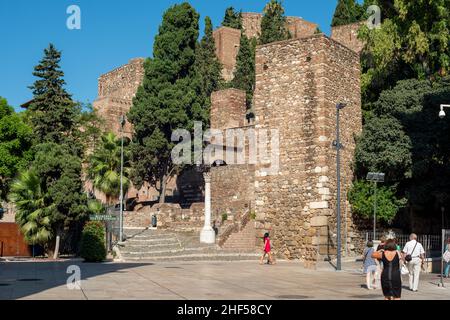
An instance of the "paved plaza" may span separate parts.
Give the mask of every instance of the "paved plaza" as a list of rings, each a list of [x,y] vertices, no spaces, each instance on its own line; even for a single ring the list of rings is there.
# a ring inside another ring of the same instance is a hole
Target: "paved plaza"
[[[342,300],[383,300],[381,290],[369,291],[363,287],[364,279],[358,269],[359,263],[344,263],[344,271],[338,273],[324,266],[315,271],[304,269],[299,262],[280,262],[274,266],[265,265],[261,266],[256,262],[190,262],[168,263],[117,263],[89,264],[76,260],[58,262],[0,262],[0,299],[76,300],[123,299],[154,300],[162,299],[175,300],[254,300],[292,299],[305,300],[311,299]],[[450,283],[447,279],[448,288],[439,288],[436,284],[440,278],[435,274],[427,274],[422,277],[419,293],[413,293],[408,290],[403,290],[403,299],[408,300],[450,300]],[[81,272],[81,290],[69,290],[66,283],[69,276],[67,270],[70,265],[79,265]]]

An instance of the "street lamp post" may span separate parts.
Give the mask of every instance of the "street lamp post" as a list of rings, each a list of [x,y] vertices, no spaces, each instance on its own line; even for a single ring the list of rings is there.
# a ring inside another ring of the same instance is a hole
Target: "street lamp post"
[[[445,238],[446,234],[445,227],[445,208],[442,204],[441,209],[441,219],[442,237],[442,249],[445,250]],[[440,279],[441,281],[440,286],[444,288],[445,287],[444,280],[444,260],[445,259],[441,258],[441,274]]]
[[[341,263],[342,257],[341,222],[341,179],[340,156],[340,151],[343,147],[340,141],[340,111],[346,107],[346,103],[338,103],[336,106],[337,111],[336,120],[336,139],[333,143],[333,145],[336,149],[337,153],[336,161],[337,173],[337,213],[336,211],[337,217],[337,256],[336,271],[342,271]]]
[[[374,182],[374,208],[373,229],[373,240],[376,240],[376,228],[377,220],[376,222],[377,212],[377,184],[385,181],[385,174],[383,173],[374,173],[370,172],[367,176],[367,180],[371,182]]]
[[[444,109],[446,108],[450,108],[450,105],[445,104],[441,104],[440,107],[439,117],[442,119],[446,117],[446,114]]]
[[[126,118],[123,114],[120,118],[121,136],[121,157],[120,178],[120,197],[119,201],[120,205],[119,222],[119,241],[122,242],[124,241],[123,232],[123,199],[124,195],[123,188],[123,178],[124,156],[124,127],[126,122]]]
[[[445,237],[446,233],[444,228],[446,227],[444,225],[445,209],[443,205],[441,208],[442,229],[442,248],[445,248]],[[441,104],[440,107],[439,117],[442,119],[446,117],[446,114],[444,110],[446,108],[450,108],[450,105],[446,104]],[[441,261],[441,281],[440,286],[444,287],[443,274],[444,262],[442,258]]]

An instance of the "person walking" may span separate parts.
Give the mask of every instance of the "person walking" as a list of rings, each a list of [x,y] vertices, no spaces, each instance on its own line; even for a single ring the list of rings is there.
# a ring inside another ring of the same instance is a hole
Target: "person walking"
[[[450,237],[447,242],[443,256],[445,267],[444,276],[447,278],[449,278],[450,272]]]
[[[378,267],[376,261],[372,256],[372,255],[375,251],[373,247],[374,245],[375,244],[371,241],[369,241],[365,250],[364,251],[364,256],[363,260],[364,272],[366,275],[366,282],[367,288],[368,290],[372,290],[377,288],[377,279]]]
[[[422,263],[424,262],[425,256],[425,252],[422,245],[417,241],[417,235],[413,233],[410,236],[410,241],[406,243],[406,244],[403,250],[403,258],[407,265],[409,272],[409,289],[414,292],[418,291],[419,282]]]
[[[266,256],[268,257],[268,264],[275,264],[275,261],[274,263],[272,255],[271,251],[271,247],[270,234],[268,233],[267,232],[264,236],[263,241],[264,239],[264,251],[263,255],[260,260],[260,264],[262,265]]]
[[[384,249],[383,249],[372,254],[372,258],[380,260],[383,264],[383,270],[381,276],[381,284],[385,300],[401,300],[402,288],[402,283],[400,270],[401,262],[401,258],[399,253],[397,250],[395,241],[392,239],[385,242]]]

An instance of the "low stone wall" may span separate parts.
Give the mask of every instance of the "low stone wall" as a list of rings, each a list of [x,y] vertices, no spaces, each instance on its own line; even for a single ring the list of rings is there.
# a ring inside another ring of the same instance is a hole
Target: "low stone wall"
[[[192,205],[189,209],[182,209],[179,204],[156,204],[151,207],[149,206],[143,208],[137,211],[124,213],[124,227],[145,228],[151,225],[152,216],[156,214],[158,228],[169,229],[196,229],[204,225],[204,203],[197,203]]]

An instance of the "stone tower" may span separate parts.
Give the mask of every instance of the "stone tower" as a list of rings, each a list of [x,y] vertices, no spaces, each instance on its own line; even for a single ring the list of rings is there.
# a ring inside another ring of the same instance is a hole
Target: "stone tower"
[[[274,244],[286,258],[302,259],[307,264],[314,263],[320,255],[332,254],[335,249],[336,215],[335,207],[336,199],[336,152],[332,145],[336,131],[336,103],[346,102],[349,106],[343,111],[341,125],[342,131],[341,138],[345,148],[342,155],[342,172],[343,190],[347,190],[352,180],[352,171],[351,167],[355,145],[354,137],[362,131],[362,122],[360,88],[360,66],[358,54],[337,42],[323,35],[316,35],[305,38],[280,42],[258,47],[256,55],[256,86],[254,102],[254,108],[256,116],[256,129],[279,129],[280,145],[279,157],[280,167],[277,175],[265,175],[263,164],[257,165],[255,183],[255,209],[259,223],[260,237],[266,230],[271,230]]]
[[[143,80],[144,74],[144,58],[130,59],[129,63],[105,74],[100,76],[98,83],[98,97],[93,104],[94,108],[105,121],[105,125],[108,130],[113,132],[118,135],[120,131],[119,119],[122,115],[126,115],[129,111],[132,104],[132,100]],[[132,130],[131,125],[127,122],[124,131],[130,137]]]
[[[214,36],[217,56],[223,67],[222,75],[225,80],[229,81],[233,79],[236,65],[236,58],[239,51],[241,32],[240,30],[226,27],[221,27],[214,31]],[[310,36],[316,32],[318,25],[307,21],[298,17],[287,17],[287,24],[286,26],[294,39]],[[259,37],[261,33],[261,24],[263,15],[259,13],[242,13],[242,20],[244,33],[249,38]]]

